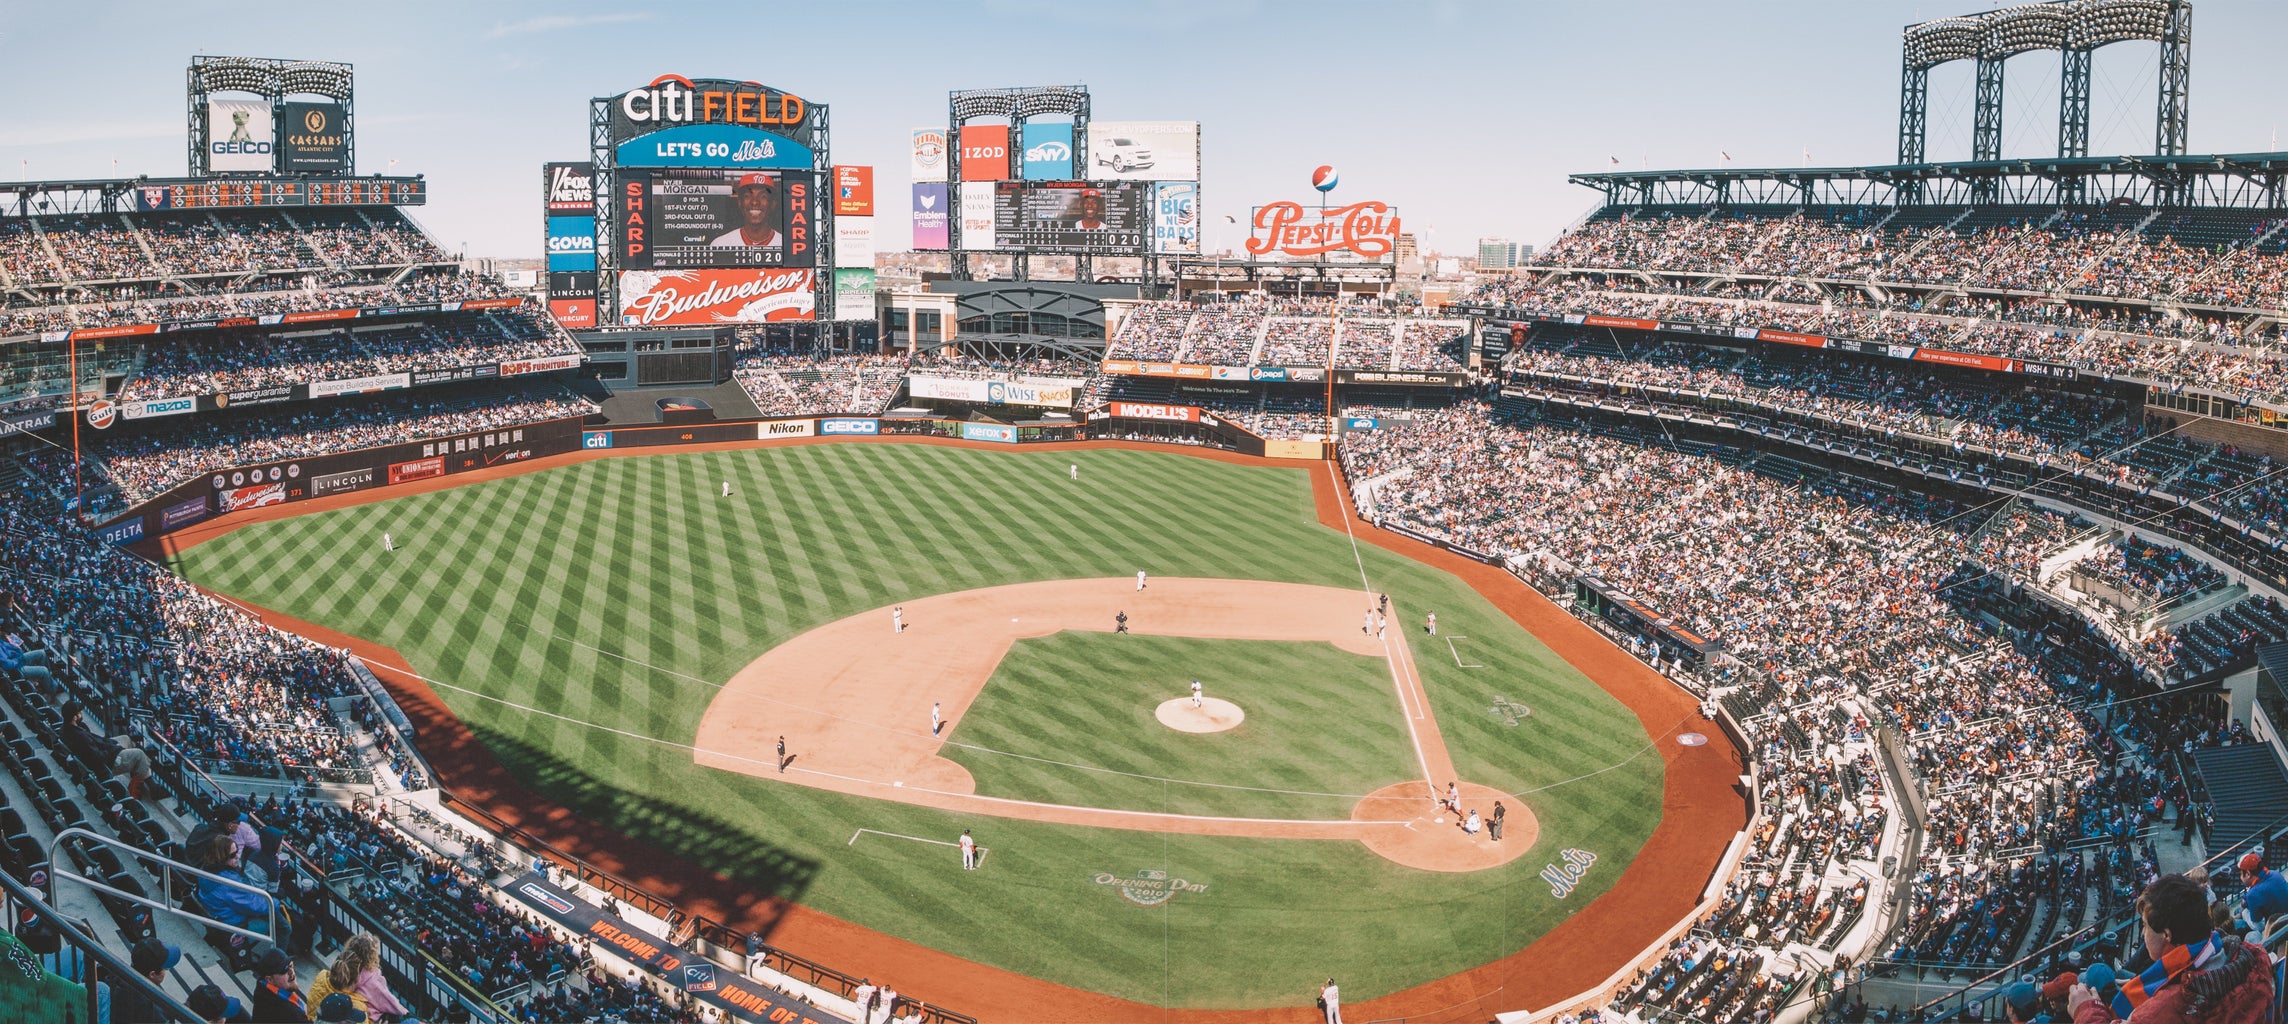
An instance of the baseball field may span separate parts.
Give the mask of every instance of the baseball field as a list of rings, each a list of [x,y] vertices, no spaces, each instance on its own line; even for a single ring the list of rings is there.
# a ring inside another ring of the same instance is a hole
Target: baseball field
[[[707,905],[795,950],[863,929],[945,954],[878,959],[893,980],[900,962],[985,965],[939,998],[980,1000],[998,977],[1036,1001],[1044,1020],[1104,1014],[1104,1006],[1235,1009],[1303,1006],[1330,974],[1354,1003],[1411,989],[1523,951],[1613,887],[1661,822],[1672,741],[1454,575],[1321,524],[1311,478],[1329,468],[1242,466],[1177,453],[1101,448],[1011,451],[914,444],[815,444],[600,459],[240,525],[174,555],[175,568],[201,586],[400,655],[413,674],[515,780],[549,806],[633,838],[663,863],[626,865],[632,875],[686,861],[753,896]],[[1510,830],[1497,845],[1430,801],[1448,772],[1463,781],[1465,811],[1504,801]],[[1220,732],[1170,727],[1194,679],[1246,717]],[[967,828],[987,854],[966,872],[952,842]],[[1384,593],[1391,607],[1380,633],[1361,628]],[[442,766],[469,752],[430,748]]]

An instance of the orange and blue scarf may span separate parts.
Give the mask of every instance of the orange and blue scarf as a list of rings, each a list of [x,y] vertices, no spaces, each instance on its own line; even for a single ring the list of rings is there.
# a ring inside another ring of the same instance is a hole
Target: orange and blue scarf
[[[2138,975],[2120,983],[2118,992],[2112,1002],[2114,1017],[2126,1020],[2133,1011],[2180,977],[2196,963],[2221,947],[2221,933],[2212,931],[2211,935],[2196,943],[2173,946]]]

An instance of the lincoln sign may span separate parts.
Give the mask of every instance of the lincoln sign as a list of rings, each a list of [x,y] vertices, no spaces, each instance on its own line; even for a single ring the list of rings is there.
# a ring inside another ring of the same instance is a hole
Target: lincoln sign
[[[1367,261],[1381,261],[1393,256],[1402,225],[1397,211],[1384,203],[1368,201],[1339,207],[1307,208],[1295,202],[1278,202],[1256,208],[1244,250],[1251,255],[1276,255],[1292,258],[1335,256]]]

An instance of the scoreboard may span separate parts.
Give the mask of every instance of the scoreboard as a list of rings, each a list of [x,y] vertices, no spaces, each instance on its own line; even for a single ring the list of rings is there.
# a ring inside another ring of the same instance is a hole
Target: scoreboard
[[[421,205],[425,203],[425,181],[407,178],[196,179],[140,181],[129,186],[137,211],[152,211],[174,209],[385,205]]]
[[[1151,183],[1127,181],[1004,181],[997,184],[993,213],[995,247],[1005,251],[1045,253],[1141,252],[1150,231],[1146,199]]]

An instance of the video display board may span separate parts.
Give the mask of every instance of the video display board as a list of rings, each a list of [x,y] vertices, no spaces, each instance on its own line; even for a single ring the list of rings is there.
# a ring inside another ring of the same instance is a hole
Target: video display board
[[[1151,225],[1146,205],[1152,186],[1145,182],[1004,181],[997,184],[993,210],[994,242],[999,249],[1022,252],[1071,253],[1111,250],[1135,251],[1142,248]]]
[[[810,266],[815,262],[816,239],[813,222],[814,174],[809,172],[702,169],[627,169],[619,172],[616,241],[620,265],[627,269],[749,268]]]

